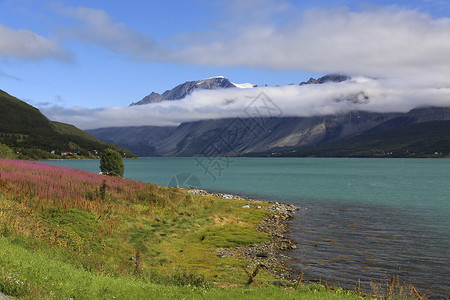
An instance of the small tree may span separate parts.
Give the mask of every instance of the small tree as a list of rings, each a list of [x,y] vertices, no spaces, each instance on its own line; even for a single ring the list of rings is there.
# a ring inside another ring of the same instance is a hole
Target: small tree
[[[100,161],[100,169],[103,174],[112,175],[116,176],[123,177],[124,173],[124,166],[122,158],[120,154],[116,151],[112,149],[108,148],[102,153]]]
[[[0,143],[0,158],[16,158],[16,155],[13,150],[6,145]]]

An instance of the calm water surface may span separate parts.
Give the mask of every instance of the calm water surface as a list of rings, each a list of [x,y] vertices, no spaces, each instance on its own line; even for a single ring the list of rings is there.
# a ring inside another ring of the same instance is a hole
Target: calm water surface
[[[309,279],[320,280],[354,289],[359,278],[363,287],[369,289],[369,283],[384,283],[394,274],[402,281],[413,284],[422,291],[435,298],[446,298],[450,291],[450,159],[348,159],[314,158],[235,158],[229,159],[161,158],[142,158],[125,161],[125,177],[163,185],[191,185],[210,190],[238,194],[253,198],[294,204],[300,208],[290,228],[292,237],[297,243],[298,249],[285,253],[288,262],[297,273],[304,272]],[[99,172],[99,160],[82,160],[78,161],[51,161],[47,163]]]

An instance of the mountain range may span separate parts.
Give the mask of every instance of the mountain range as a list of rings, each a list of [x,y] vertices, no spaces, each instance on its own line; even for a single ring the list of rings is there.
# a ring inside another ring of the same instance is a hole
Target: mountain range
[[[192,156],[225,155],[263,155],[286,156],[314,156],[315,148],[327,146],[330,151],[326,153],[322,152],[325,157],[333,154],[334,145],[339,148],[339,143],[350,138],[361,137],[365,140],[364,136],[377,133],[377,139],[382,139],[384,132],[395,129],[428,122],[450,120],[450,108],[430,107],[416,108],[407,113],[380,113],[360,111],[353,111],[330,115],[306,117],[278,117],[254,119],[250,118],[217,119],[182,123],[178,126],[168,126],[164,127],[152,126],[101,128],[86,131],[99,139],[125,147],[142,156]],[[163,101],[175,101],[183,98],[196,90],[201,89],[236,88],[236,84],[223,77],[215,77],[207,79],[187,82],[165,92],[161,95],[153,93],[142,100],[131,105],[140,105]],[[317,79],[312,78],[299,84],[322,84],[328,82],[342,82],[351,78],[341,74],[330,74]],[[427,151],[433,153],[438,151],[435,147],[425,150],[422,146],[420,154]],[[373,156],[371,151],[360,151],[361,156]],[[414,136],[410,131],[417,127],[406,128],[410,137]],[[348,151],[338,155],[350,156],[354,155]],[[436,127],[430,126],[424,126],[430,130]],[[385,153],[393,152],[386,148]],[[423,137],[427,136],[421,128]],[[391,146],[396,149],[402,148]],[[384,151],[380,150],[377,155]]]
[[[314,151],[311,147],[327,145],[332,149],[334,144],[345,139],[368,134],[378,133],[377,140],[382,139],[384,133],[392,129],[439,120],[450,120],[450,108],[441,108],[431,107],[415,109],[407,113],[375,113],[358,111],[332,115],[309,117],[291,117],[269,118],[262,120],[264,125],[251,119],[224,119],[190,122],[183,123],[176,127],[163,127],[149,126],[95,129],[86,131],[94,136],[105,141],[125,147],[142,156],[191,156],[214,155],[259,155],[263,153],[282,156],[313,156]],[[297,149],[308,149],[310,152],[291,152]],[[433,148],[428,151],[432,153],[440,149]],[[428,135],[436,136],[431,131]]]
[[[156,93],[158,92],[153,92],[146,96],[141,100],[137,102],[132,102],[129,106],[139,105],[143,105],[151,103],[155,103],[168,100],[179,100],[184,98],[189,95],[193,92],[197,90],[202,90],[204,89],[211,90],[223,88],[250,88],[255,86],[248,83],[241,84],[237,84],[233,83],[228,79],[222,76],[214,77],[196,81],[189,81],[179,85],[170,90],[166,90],[163,94]]]
[[[101,151],[107,148],[113,148],[128,156],[133,156],[129,150],[141,156],[214,156],[218,155],[283,156],[377,156],[399,157],[449,155],[450,151],[450,108],[442,107],[420,107],[405,113],[380,113],[360,111],[353,111],[320,116],[304,117],[283,117],[215,119],[182,123],[177,126],[160,126],[110,127],[83,131],[71,125],[48,120],[39,110],[16,98],[0,90],[0,143],[8,146],[28,158],[50,158],[50,151],[57,154],[71,152],[87,155],[93,150]],[[178,101],[196,90],[203,89],[252,88],[252,84],[236,85],[225,77],[215,77],[207,79],[184,83],[162,94],[158,101]],[[322,84],[328,82],[341,82],[349,79],[348,76],[337,74],[309,80],[300,84]]]
[[[130,103],[130,106],[150,104],[168,100],[171,101],[176,100],[180,100],[198,90],[209,90],[235,88],[252,88],[257,86],[250,83],[243,83],[241,84],[233,83],[228,79],[222,76],[218,76],[196,81],[188,81],[175,87],[170,90],[166,90],[162,95],[156,92],[152,92],[139,101]],[[306,82],[301,82],[300,85],[311,84],[321,84],[329,82],[342,82],[351,79],[351,77],[341,74],[329,74],[317,79],[311,78]]]

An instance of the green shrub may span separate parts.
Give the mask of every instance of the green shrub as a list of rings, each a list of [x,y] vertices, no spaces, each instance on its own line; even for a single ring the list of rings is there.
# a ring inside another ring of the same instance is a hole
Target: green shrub
[[[100,161],[100,169],[103,174],[116,176],[123,177],[124,173],[124,166],[122,158],[120,154],[116,151],[109,148],[102,153]]]
[[[16,158],[16,154],[15,154],[14,150],[13,150],[9,147],[7,145],[3,144],[0,143],[0,158]]]
[[[210,288],[212,287],[211,283],[207,281],[203,275],[201,275],[184,270],[182,271],[179,270],[174,274],[169,277],[168,282],[173,284],[177,286],[192,286],[204,288]]]

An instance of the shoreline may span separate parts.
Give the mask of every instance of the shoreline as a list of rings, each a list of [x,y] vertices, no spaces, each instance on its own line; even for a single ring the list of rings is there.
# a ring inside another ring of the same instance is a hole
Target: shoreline
[[[286,259],[288,257],[282,254],[284,251],[297,249],[296,243],[287,235],[290,224],[287,222],[295,218],[295,212],[301,209],[291,204],[284,204],[272,201],[258,200],[226,193],[214,192],[198,189],[186,189],[188,193],[209,196],[213,196],[228,199],[244,200],[250,203],[242,207],[243,209],[253,207],[275,213],[268,215],[261,221],[256,229],[261,232],[270,234],[272,238],[270,241],[238,247],[230,248],[215,248],[214,250],[219,258],[234,258],[240,260],[244,260],[248,263],[246,272],[253,272],[253,280],[260,268],[264,269],[269,274],[280,279],[269,282],[270,284],[282,287],[286,287],[297,284],[301,282],[308,284],[314,283],[322,285],[321,279],[308,278],[307,274],[303,274],[303,272],[299,275],[287,264]],[[420,295],[412,284],[391,282],[392,287],[400,290],[400,295],[404,289],[404,295],[426,297],[425,299],[438,299],[445,294],[440,294],[432,290],[427,290]],[[354,289],[350,287],[342,288],[342,290],[354,292],[360,296],[372,297],[372,292],[374,292],[373,297],[385,297],[388,293],[387,291],[383,294],[381,281],[378,283],[373,283],[377,290],[364,289],[360,289],[359,285]],[[257,203],[267,203],[272,205],[266,207],[258,206]],[[338,282],[338,286],[332,284],[331,288],[335,290],[341,286]],[[325,280],[324,287],[328,290],[329,288]],[[409,290],[412,286],[416,294]]]
[[[245,200],[250,203],[241,207],[244,209],[252,207],[264,210],[275,214],[269,214],[261,221],[256,229],[260,232],[266,233],[272,236],[270,241],[238,247],[230,248],[216,248],[217,256],[221,258],[231,258],[242,259],[248,262],[247,268],[253,271],[260,267],[264,269],[273,276],[278,277],[282,280],[295,283],[297,279],[293,271],[286,263],[283,259],[282,251],[297,249],[295,242],[287,236],[289,226],[288,221],[295,218],[295,211],[300,210],[292,204],[283,204],[276,202],[251,199],[231,194],[209,192],[205,190],[197,189],[187,189],[188,193],[206,196],[212,196],[227,199]],[[272,205],[266,207],[256,205],[259,203],[267,203]],[[272,283],[278,285],[284,285],[284,283],[278,281]]]

